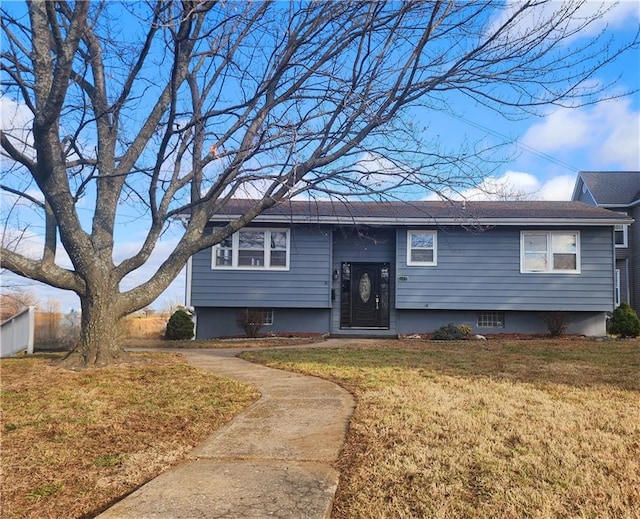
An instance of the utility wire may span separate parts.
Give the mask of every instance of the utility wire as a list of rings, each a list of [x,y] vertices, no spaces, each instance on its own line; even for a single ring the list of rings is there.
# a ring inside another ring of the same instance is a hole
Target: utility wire
[[[542,158],[570,170],[575,173],[579,173],[580,169],[574,166],[554,157],[523,143],[518,138],[514,143],[516,146]],[[511,140],[509,137],[485,126],[452,113],[444,112],[448,115],[464,123],[486,132],[496,137],[507,140]]]

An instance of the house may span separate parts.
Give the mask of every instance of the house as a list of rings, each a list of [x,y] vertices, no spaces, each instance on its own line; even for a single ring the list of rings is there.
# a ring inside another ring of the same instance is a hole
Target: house
[[[604,335],[606,314],[615,308],[614,226],[631,224],[629,217],[581,202],[369,202],[286,201],[258,216],[250,225],[211,248],[193,255],[187,267],[188,302],[196,311],[196,337],[205,338],[243,335],[236,321],[239,313],[249,308],[260,312],[265,323],[262,333],[305,333],[347,336],[396,336],[431,332],[448,322],[470,325],[474,333],[547,333],[547,328],[540,315],[562,312],[570,332],[593,336]],[[211,220],[211,226],[222,225],[243,213],[253,201],[233,200]]]
[[[640,218],[640,172],[600,172],[580,172],[577,178],[572,199],[628,215],[637,223]],[[634,224],[617,224],[615,232],[616,297],[616,305],[627,301],[640,315],[640,223]]]

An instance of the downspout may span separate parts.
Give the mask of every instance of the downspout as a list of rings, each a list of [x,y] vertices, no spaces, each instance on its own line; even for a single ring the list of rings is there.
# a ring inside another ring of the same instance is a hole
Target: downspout
[[[194,334],[191,340],[195,340],[197,333],[197,315],[194,308],[191,305],[192,272],[192,256],[189,256],[186,265],[185,273],[186,277],[185,284],[185,293],[184,295],[185,307],[189,312],[192,319],[194,323]],[[181,222],[184,228],[187,228],[186,218],[181,218]]]
[[[612,271],[613,281],[613,300],[612,298],[613,303],[611,311],[615,310],[616,306],[616,290],[617,278],[616,274],[617,266],[617,255],[615,239],[615,225],[611,227],[612,242],[613,256],[612,254],[613,260],[613,267]],[[620,290],[620,298],[622,298],[621,287],[618,287],[618,290]]]
[[[192,257],[190,256],[187,261],[186,266],[186,271],[185,294],[184,298],[185,302],[185,307],[190,308],[191,306],[191,296],[192,274]]]
[[[630,304],[631,304],[630,283],[630,271],[629,258],[625,258],[625,273],[626,301]]]

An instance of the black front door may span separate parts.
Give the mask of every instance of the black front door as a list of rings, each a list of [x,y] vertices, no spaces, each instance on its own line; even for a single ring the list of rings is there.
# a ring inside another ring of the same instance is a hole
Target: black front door
[[[389,329],[389,280],[390,272],[388,263],[342,263],[341,328],[366,328]]]

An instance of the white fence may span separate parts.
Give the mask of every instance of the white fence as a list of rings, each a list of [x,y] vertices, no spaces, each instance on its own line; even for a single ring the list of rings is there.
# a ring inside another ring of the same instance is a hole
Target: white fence
[[[0,350],[0,357],[4,358],[12,356],[26,349],[28,354],[32,354],[34,350],[35,320],[35,307],[31,306],[24,309],[17,314],[1,323]]]

